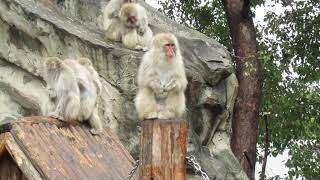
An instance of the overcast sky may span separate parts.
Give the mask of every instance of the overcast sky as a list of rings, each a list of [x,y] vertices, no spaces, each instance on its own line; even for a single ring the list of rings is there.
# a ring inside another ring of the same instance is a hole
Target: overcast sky
[[[288,151],[285,151],[285,153],[275,158],[270,156],[271,157],[268,157],[266,172],[267,177],[271,177],[276,175],[280,175],[280,177],[286,177],[287,175],[288,169],[285,165],[286,160],[287,162],[288,156]],[[271,10],[277,13],[278,14],[283,12],[285,10],[281,7],[280,3],[274,7],[272,7],[268,6],[272,3],[270,0],[267,0],[265,7],[258,7],[256,10],[256,16],[254,20],[255,25],[256,24],[265,25],[263,21],[264,16],[267,12]],[[157,8],[161,7],[157,4],[157,0],[146,0],[147,3],[152,6],[156,8]],[[256,168],[256,178],[260,176],[258,174],[261,170],[261,164],[257,163]]]

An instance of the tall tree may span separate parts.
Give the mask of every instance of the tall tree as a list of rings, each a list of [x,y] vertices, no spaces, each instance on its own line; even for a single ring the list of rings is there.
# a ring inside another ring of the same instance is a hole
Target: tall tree
[[[286,163],[289,170],[286,178],[291,179],[303,178],[304,179],[316,179],[320,177],[320,127],[320,62],[319,40],[320,36],[320,11],[319,0],[276,0],[272,1],[256,0],[251,0],[251,9],[265,13],[264,19],[255,19],[260,21],[255,24],[257,29],[257,39],[259,43],[258,47],[260,57],[263,61],[264,74],[262,107],[260,108],[264,112],[271,112],[269,125],[270,137],[270,155],[275,156],[281,154],[285,150],[289,150],[289,157]],[[161,11],[178,22],[195,29],[217,40],[226,46],[232,51],[231,40],[221,0],[192,0],[188,1],[174,0],[159,0],[159,4],[162,6]],[[262,146],[264,143],[264,128],[261,128],[258,145]],[[259,127],[265,126],[262,116]],[[263,160],[259,154],[258,160]],[[274,177],[276,180],[280,175]]]
[[[258,128],[259,112],[262,90],[262,81],[261,77],[262,73],[261,69],[262,69],[261,63],[258,57],[255,29],[252,18],[250,8],[250,0],[224,0],[223,2],[232,40],[233,47],[235,55],[236,73],[239,83],[239,90],[234,110],[232,144],[231,142],[232,150],[250,179],[254,179],[256,158],[256,147],[258,135]]]

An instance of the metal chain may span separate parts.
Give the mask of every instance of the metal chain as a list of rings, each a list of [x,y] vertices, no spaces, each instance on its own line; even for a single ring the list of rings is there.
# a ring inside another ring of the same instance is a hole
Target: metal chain
[[[204,180],[210,180],[208,175],[203,171],[199,163],[197,162],[195,157],[191,155],[186,157],[188,164],[194,168],[196,173],[200,173],[200,174]]]
[[[128,176],[125,180],[130,180],[131,179],[138,168],[139,166],[139,162],[141,161],[137,160],[136,160],[131,171],[130,172]]]

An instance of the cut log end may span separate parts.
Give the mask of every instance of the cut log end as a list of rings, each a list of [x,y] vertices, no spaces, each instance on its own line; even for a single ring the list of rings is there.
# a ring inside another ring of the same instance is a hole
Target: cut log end
[[[141,180],[147,180],[156,179],[165,180],[169,179],[182,180],[186,179],[186,163],[185,159],[187,150],[187,123],[182,120],[160,120],[146,120],[142,122],[141,148],[140,151],[140,160],[141,166],[139,175]]]

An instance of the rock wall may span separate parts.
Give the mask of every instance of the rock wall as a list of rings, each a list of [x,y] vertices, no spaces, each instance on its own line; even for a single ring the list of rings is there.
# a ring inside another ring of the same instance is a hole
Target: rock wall
[[[61,58],[78,57],[87,57],[91,59],[100,76],[103,86],[102,95],[99,99],[99,114],[105,125],[115,130],[126,147],[134,157],[138,158],[138,149],[140,125],[138,121],[133,102],[136,90],[136,72],[143,52],[123,48],[121,44],[105,41],[102,32],[99,28],[101,16],[101,8],[106,4],[108,0],[97,0],[93,1],[81,0],[0,0],[0,123],[13,121],[20,117],[35,115],[44,115],[55,107],[51,102],[41,74],[43,58],[50,56],[57,56]],[[189,83],[186,94],[188,111],[186,115],[190,128],[190,140],[188,152],[196,156],[201,165],[211,178],[219,179],[247,179],[230,148],[231,116],[238,86],[233,70],[231,59],[225,47],[213,40],[198,32],[175,23],[151,7],[141,2],[147,9],[150,17],[151,27],[154,32],[174,32],[178,37],[184,58]],[[198,179],[201,177],[194,175],[190,175],[189,179]]]

